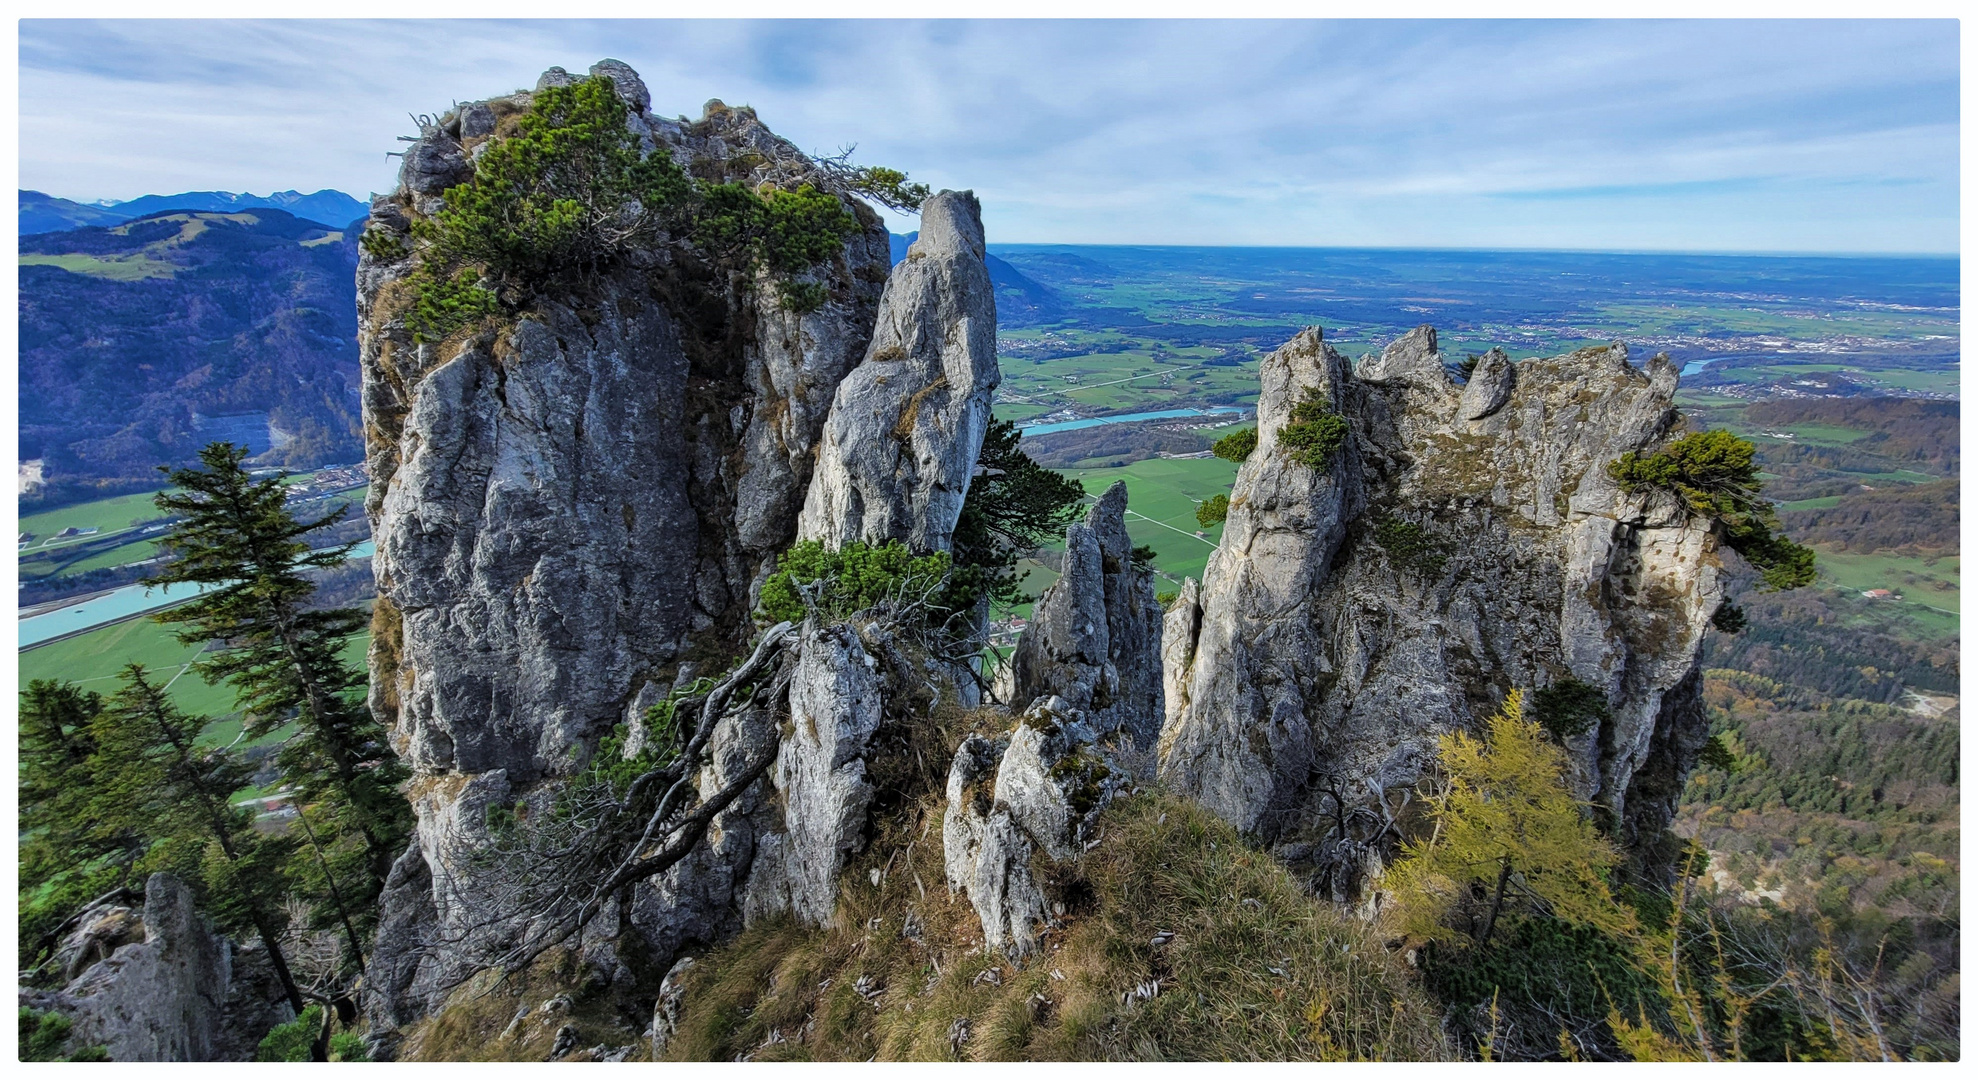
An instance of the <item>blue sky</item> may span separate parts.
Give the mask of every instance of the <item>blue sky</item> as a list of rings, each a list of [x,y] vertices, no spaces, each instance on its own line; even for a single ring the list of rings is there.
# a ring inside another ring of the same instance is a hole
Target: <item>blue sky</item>
[[[859,160],[902,168],[936,186],[971,187],[981,196],[991,242],[1574,248],[1635,250],[1955,252],[1958,240],[1958,54],[1956,22],[1330,22],[84,22],[25,20],[20,24],[21,186],[77,199],[126,198],[150,192],[340,188],[361,197],[394,184],[396,137],[414,130],[408,115],[529,85],[551,64],[577,70],[610,55],[640,70],[661,113],[697,115],[708,97],[753,105],[772,128],[809,151],[857,144]]]

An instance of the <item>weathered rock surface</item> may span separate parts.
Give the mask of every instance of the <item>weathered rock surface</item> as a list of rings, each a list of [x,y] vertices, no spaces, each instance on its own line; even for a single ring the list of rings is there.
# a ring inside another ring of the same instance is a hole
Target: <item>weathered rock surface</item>
[[[1099,814],[1130,780],[1097,743],[1099,736],[1086,715],[1057,697],[1034,703],[1007,737],[995,741],[971,735],[958,750],[950,770],[943,824],[944,862],[949,888],[965,892],[982,921],[985,946],[1020,957],[1035,951],[1040,933],[1052,920],[1054,902],[1032,872],[1035,854],[1059,863],[1077,858]]]
[[[584,767],[595,745],[649,685],[667,686],[689,641],[736,646],[768,561],[794,538],[817,439],[839,382],[866,352],[890,264],[884,222],[858,199],[839,193],[862,227],[837,256],[807,276],[826,287],[825,305],[801,316],[780,308],[772,281],[755,286],[688,266],[667,251],[635,252],[585,292],[538,301],[497,331],[440,343],[414,343],[404,321],[412,259],[364,256],[359,267],[360,344],[379,598],[374,624],[371,703],[415,773],[410,792],[420,815],[418,851],[387,895],[384,924],[394,929],[377,963],[403,999],[381,1006],[388,1023],[430,1008],[446,962],[399,953],[486,921],[466,859],[482,827],[474,808],[519,797]],[[748,111],[713,103],[696,123],[650,116],[644,84],[624,64],[605,60],[592,71],[610,76],[646,146],[707,178],[839,190],[832,179]],[[371,227],[402,234],[458,180],[501,121],[529,108],[530,92],[463,105],[434,122],[408,151],[399,191],[376,202]],[[575,77],[552,69],[539,86],[565,85]]]
[[[806,498],[800,525],[801,536],[835,547],[854,540],[876,543],[899,539],[919,553],[947,550],[974,469],[1000,373],[996,358],[994,291],[988,273],[979,205],[972,192],[942,191],[923,204],[919,236],[888,280],[866,360],[838,385],[818,455],[817,471]]]
[[[270,976],[251,963],[235,967],[240,951],[196,913],[192,891],[172,875],[159,873],[147,879],[141,920],[128,908],[106,908],[84,917],[86,943],[73,954],[76,960],[95,955],[99,946],[114,944],[114,950],[84,967],[60,992],[22,990],[20,1005],[59,1011],[72,1019],[70,1048],[103,1046],[113,1061],[194,1061],[249,1060],[265,1032],[293,1015]]]
[[[1639,864],[1654,873],[1654,850],[1704,732],[1693,663],[1707,621],[1720,602],[1717,543],[1707,522],[1686,519],[1668,497],[1622,494],[1603,471],[1606,461],[1664,438],[1674,425],[1675,366],[1658,356],[1640,371],[1620,345],[1510,365],[1488,357],[1462,391],[1443,369],[1431,329],[1419,328],[1363,363],[1358,378],[1315,329],[1302,333],[1263,361],[1258,446],[1237,477],[1224,536],[1198,590],[1187,589],[1167,618],[1164,652],[1169,695],[1160,773],[1240,828],[1277,842],[1279,853],[1352,878],[1354,854],[1387,841],[1399,800],[1433,761],[1439,734],[1472,727],[1510,691],[1576,677],[1606,693],[1612,719],[1568,742],[1580,794],[1607,809]],[[1352,433],[1325,469],[1308,468],[1277,451],[1278,434],[1309,387],[1348,419]]]
[[[119,947],[144,941],[145,925],[140,910],[113,903],[109,903],[90,909],[79,918],[75,929],[56,946],[52,964],[61,971],[64,983],[74,980],[90,967],[109,958]]]
[[[1480,420],[1503,406],[1510,398],[1515,382],[1515,368],[1508,355],[1500,348],[1492,348],[1482,355],[1463,390],[1458,412],[1459,419],[1466,421]]]
[[[1055,695],[1087,716],[1098,732],[1127,731],[1142,750],[1154,746],[1163,720],[1163,689],[1160,661],[1162,613],[1154,593],[1152,571],[1132,562],[1133,544],[1125,525],[1127,494],[1124,482],[1115,482],[1088,512],[1086,520],[1069,528],[1059,578],[1040,597],[1012,658],[1013,681],[1009,707],[1020,712],[1036,701]]]
[[[836,907],[838,877],[847,855],[862,848],[866,813],[875,792],[866,777],[865,751],[883,718],[876,664],[849,625],[810,630],[804,639],[789,693],[792,731],[783,739],[773,773],[774,787],[781,797],[782,827],[769,829],[761,836],[744,903],[746,918],[789,911],[811,926],[827,926]]]

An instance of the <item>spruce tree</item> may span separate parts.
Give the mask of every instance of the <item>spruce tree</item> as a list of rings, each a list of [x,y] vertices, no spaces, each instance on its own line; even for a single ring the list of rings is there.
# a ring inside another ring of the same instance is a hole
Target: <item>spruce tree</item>
[[[142,815],[158,845],[202,852],[202,865],[189,877],[200,886],[205,909],[220,929],[235,934],[251,927],[261,938],[291,1007],[299,1014],[305,1005],[280,945],[280,904],[287,890],[283,867],[293,856],[294,843],[285,837],[260,835],[253,827],[254,811],[231,805],[232,795],[250,786],[254,768],[231,750],[199,745],[211,719],[182,712],[138,664],[125,668],[123,688],[91,724],[90,799],[95,806]]]
[[[20,958],[23,971],[35,968],[52,949],[66,920],[94,900],[133,887],[135,867],[151,843],[141,816],[128,807],[97,801],[91,760],[97,750],[91,726],[104,707],[100,696],[65,682],[34,680],[22,694],[19,715],[19,898]]]
[[[317,586],[306,574],[344,562],[350,545],[313,551],[307,537],[341,517],[342,506],[311,520],[298,520],[288,507],[285,487],[278,478],[253,479],[242,466],[246,449],[218,442],[201,450],[201,468],[168,471],[175,489],[157,496],[158,507],[181,518],[163,541],[169,560],[147,584],[200,583],[210,591],[154,618],[180,627],[177,637],[186,644],[219,643],[194,669],[210,683],[230,683],[246,716],[246,736],[257,739],[294,723],[275,760],[308,817],[310,848],[295,870],[322,922],[340,921],[349,933],[354,960],[363,964],[354,922],[375,918],[375,900],[409,831],[409,808],[396,788],[406,774],[362,698],[367,673],[340,655],[367,619],[357,607],[314,611],[307,605]]]

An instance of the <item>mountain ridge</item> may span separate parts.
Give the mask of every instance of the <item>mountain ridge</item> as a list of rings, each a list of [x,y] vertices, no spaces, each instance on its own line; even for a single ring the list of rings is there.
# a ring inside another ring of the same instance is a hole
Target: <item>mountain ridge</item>
[[[30,189],[19,190],[19,234],[23,236],[118,224],[166,211],[234,212],[249,209],[278,209],[302,219],[340,229],[368,214],[367,204],[343,192],[326,188],[307,194],[291,189],[272,193],[267,196],[221,191],[192,191],[166,195],[148,194],[129,200],[87,204]]]

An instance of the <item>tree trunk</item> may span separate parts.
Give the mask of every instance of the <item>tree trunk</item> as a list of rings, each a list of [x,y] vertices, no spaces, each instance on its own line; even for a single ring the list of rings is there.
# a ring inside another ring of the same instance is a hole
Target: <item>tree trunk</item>
[[[295,982],[279,944],[279,938],[270,928],[266,916],[257,909],[253,914],[252,920],[267,950],[274,969],[295,1014],[300,1018],[305,1008],[305,1002]]]
[[[333,902],[336,907],[360,976],[367,975],[359,936],[355,930],[345,903],[323,851],[306,819],[306,810],[297,807],[297,821],[301,824],[308,842],[324,874]]]
[[[1486,918],[1482,933],[1478,940],[1479,947],[1487,945],[1491,937],[1502,906],[1512,869],[1510,861],[1507,859],[1502,861],[1500,872],[1491,905]]]

